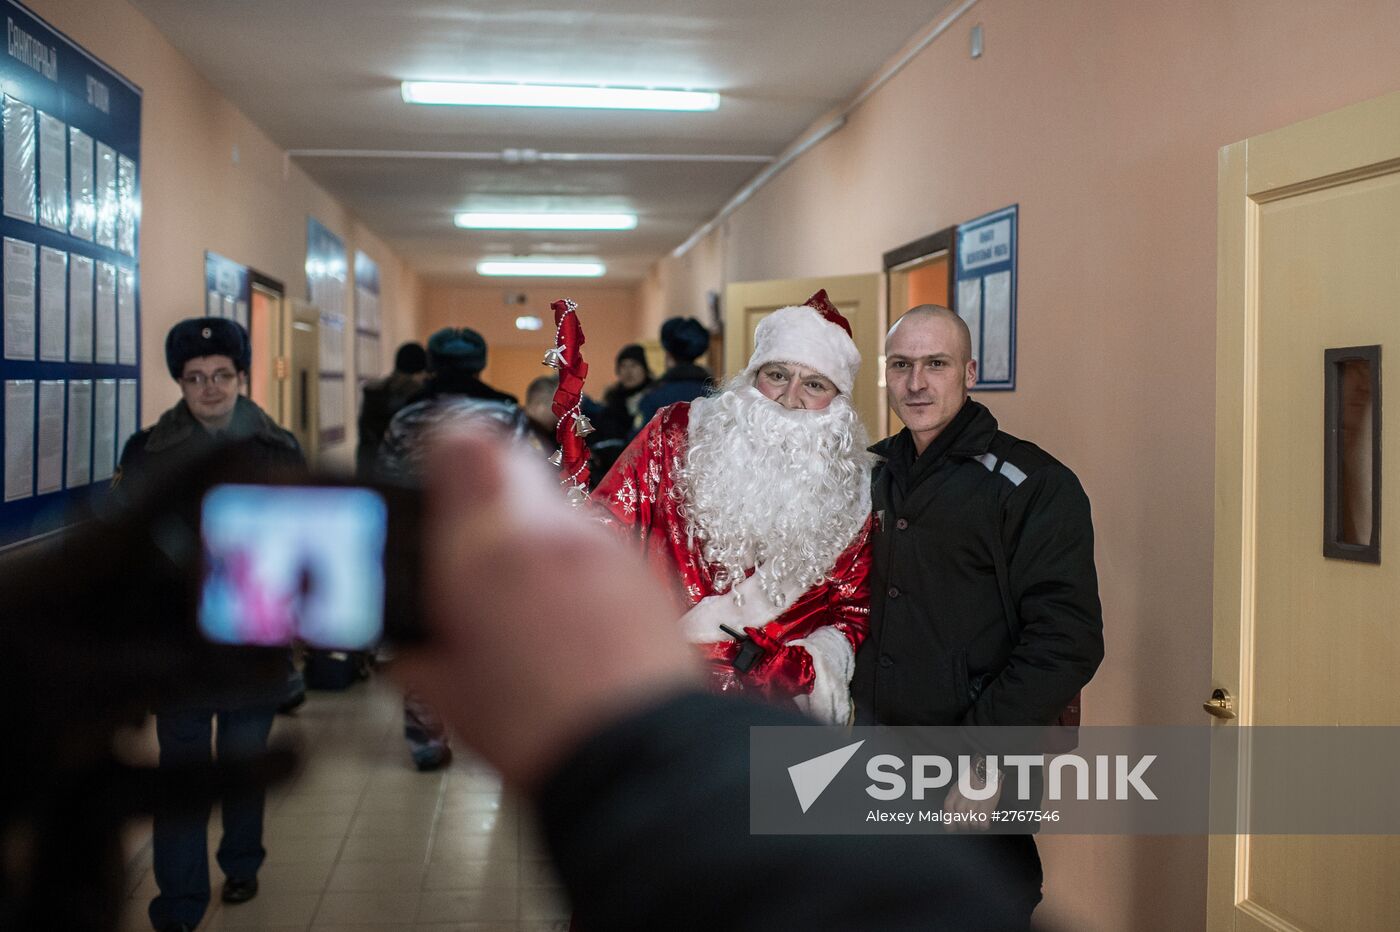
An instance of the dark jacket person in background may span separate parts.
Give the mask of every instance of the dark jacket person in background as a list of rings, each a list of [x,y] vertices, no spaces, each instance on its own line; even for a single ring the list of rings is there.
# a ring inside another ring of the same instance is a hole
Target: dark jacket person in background
[[[216,318],[185,319],[170,330],[165,344],[169,373],[179,384],[183,399],[160,417],[156,425],[132,436],[124,448],[116,481],[128,486],[157,482],[224,442],[240,441],[239,454],[257,474],[303,470],[306,461],[293,435],[279,426],[239,390],[246,388],[250,354],[247,332],[234,321]],[[156,709],[159,762],[161,768],[209,763],[214,719],[218,721],[215,743],[219,759],[253,756],[264,751],[281,694],[248,693],[195,706]],[[149,906],[149,917],[156,930],[194,929],[201,921],[211,896],[206,834],[209,814],[207,804],[202,812],[157,812],[154,820],[153,867],[159,893]],[[230,904],[252,900],[258,890],[257,875],[266,854],[262,842],[264,794],[261,789],[226,794],[221,803],[223,834],[216,858],[226,877],[221,898]]]
[[[616,356],[615,369],[617,381],[604,392],[600,415],[594,422],[596,433],[588,438],[591,445],[610,440],[626,441],[642,424],[637,423],[639,406],[642,399],[655,383],[642,346],[634,343],[624,346]]]
[[[648,365],[644,348],[636,343],[624,346],[616,356],[615,370],[618,380],[605,391],[602,404],[586,400],[583,411],[592,419],[595,432],[587,437],[590,453],[590,482],[595,488],[624,449],[630,439],[643,425],[639,411],[640,402],[656,383]]]
[[[427,366],[426,350],[415,341],[401,345],[396,353],[393,373],[364,384],[358,426],[358,442],[356,454],[356,472],[362,479],[371,476],[383,437],[393,415],[410,401],[421,390]]]
[[[707,393],[713,386],[712,374],[694,361],[708,350],[710,342],[710,332],[695,318],[674,317],[666,321],[661,328],[660,339],[666,354],[667,369],[652,388],[638,402],[638,414],[633,433],[639,430],[663,407],[677,402],[693,400]]]
[[[500,392],[480,381],[478,376],[486,364],[487,350],[484,338],[473,329],[448,327],[432,334],[427,347],[429,378],[418,399],[396,412],[385,434],[375,471],[380,475],[390,479],[415,480],[421,476],[423,460],[431,446],[433,432],[445,424],[477,420],[494,424],[505,433],[524,438],[528,429],[527,419],[513,396]],[[405,693],[404,730],[414,765],[420,771],[434,771],[449,764],[452,756],[444,724],[433,709],[412,692]]]
[[[410,401],[412,403],[442,395],[450,395],[520,405],[516,396],[498,390],[482,381],[479,377],[487,363],[487,345],[483,336],[472,328],[448,328],[439,329],[430,337],[427,349],[428,375],[424,385]]]
[[[486,415],[504,424],[512,431],[523,431],[526,420],[515,396],[499,391],[480,380],[479,375],[486,365],[487,345],[481,334],[471,328],[449,328],[438,330],[430,337],[427,348],[428,378],[416,396],[393,416],[385,432],[376,467],[379,474],[388,477],[414,479],[420,474],[420,460],[427,447],[428,434],[442,419]]]

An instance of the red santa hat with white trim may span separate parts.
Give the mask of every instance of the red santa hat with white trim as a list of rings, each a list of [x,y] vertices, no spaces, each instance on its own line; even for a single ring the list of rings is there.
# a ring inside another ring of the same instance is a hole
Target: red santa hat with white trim
[[[860,364],[860,354],[853,340],[850,324],[829,299],[823,288],[801,305],[780,308],[760,321],[755,332],[755,348],[744,374],[752,377],[762,365],[772,362],[783,362],[813,369],[832,381],[843,394],[850,395]]]

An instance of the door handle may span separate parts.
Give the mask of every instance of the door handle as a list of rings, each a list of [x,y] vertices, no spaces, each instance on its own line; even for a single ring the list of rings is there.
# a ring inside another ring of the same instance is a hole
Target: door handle
[[[1227,689],[1218,688],[1213,691],[1210,699],[1203,704],[1204,711],[1217,718],[1228,720],[1236,718],[1236,714],[1233,708],[1233,699]]]

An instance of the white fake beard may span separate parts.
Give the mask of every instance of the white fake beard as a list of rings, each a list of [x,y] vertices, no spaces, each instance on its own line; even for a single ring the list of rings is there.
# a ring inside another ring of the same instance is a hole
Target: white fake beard
[[[692,402],[687,453],[679,481],[683,511],[692,546],[699,544],[705,561],[719,566],[713,584],[722,593],[744,578],[747,570],[763,563],[759,581],[765,593],[777,603],[783,590],[798,595],[821,581],[864,524],[870,509],[868,436],[847,396],[839,394],[824,411],[789,410],[762,395],[752,384],[752,374],[744,373],[731,380],[719,394]]]

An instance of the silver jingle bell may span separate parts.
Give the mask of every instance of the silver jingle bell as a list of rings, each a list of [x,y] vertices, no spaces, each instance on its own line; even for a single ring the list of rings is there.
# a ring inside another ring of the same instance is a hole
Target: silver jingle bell
[[[567,489],[566,496],[570,505],[577,506],[584,504],[588,499],[589,495],[588,490],[583,485],[573,485]]]
[[[553,466],[558,467],[562,466],[563,456],[563,452],[562,448],[558,448],[555,452],[549,459],[549,463]]]
[[[581,414],[576,414],[574,422],[574,431],[577,436],[582,437],[586,437],[595,431],[588,417]]]
[[[555,346],[548,350],[544,356],[543,365],[556,369],[562,368],[565,363],[564,356],[564,348],[560,346]]]

